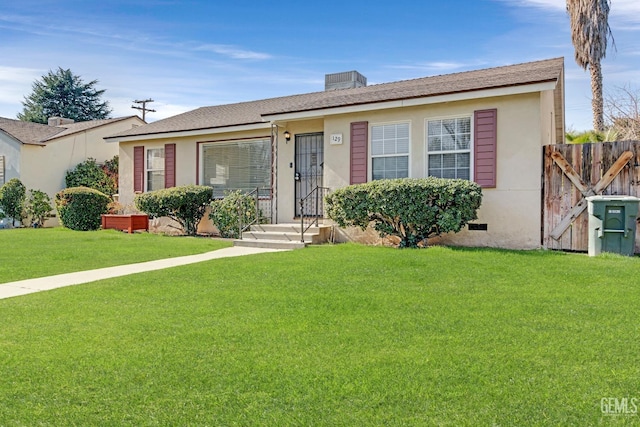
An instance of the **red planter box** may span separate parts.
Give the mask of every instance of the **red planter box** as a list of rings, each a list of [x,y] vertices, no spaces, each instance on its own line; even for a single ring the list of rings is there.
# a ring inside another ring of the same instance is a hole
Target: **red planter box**
[[[128,233],[133,233],[134,230],[144,230],[148,231],[149,225],[149,220],[148,215],[144,214],[118,215],[113,215],[109,214],[101,216],[102,222],[102,229],[115,229],[124,231],[128,231]]]

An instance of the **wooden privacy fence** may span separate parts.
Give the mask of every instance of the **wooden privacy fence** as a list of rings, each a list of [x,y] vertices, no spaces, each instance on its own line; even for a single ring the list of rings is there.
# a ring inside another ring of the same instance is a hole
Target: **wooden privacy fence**
[[[544,248],[552,249],[582,251],[588,251],[588,217],[586,197],[592,195],[627,195],[640,197],[640,141],[625,141],[620,142],[585,144],[568,144],[548,145],[544,147],[542,239]],[[640,230],[636,230],[636,253],[640,252]]]

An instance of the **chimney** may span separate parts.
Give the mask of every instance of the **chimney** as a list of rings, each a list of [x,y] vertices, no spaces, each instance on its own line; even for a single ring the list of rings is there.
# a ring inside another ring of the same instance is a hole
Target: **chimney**
[[[344,72],[329,74],[325,74],[325,91],[363,87],[367,86],[367,80],[365,76],[356,71],[347,71],[349,72]]]
[[[48,120],[48,125],[51,126],[62,126],[62,125],[74,123],[74,121],[75,120],[66,118],[60,117],[49,117]]]

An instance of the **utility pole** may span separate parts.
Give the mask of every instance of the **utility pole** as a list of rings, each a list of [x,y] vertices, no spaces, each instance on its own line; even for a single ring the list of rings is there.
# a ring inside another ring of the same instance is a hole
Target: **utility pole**
[[[146,108],[146,103],[150,103],[155,101],[152,99],[146,99],[144,100],[137,100],[133,101],[133,103],[138,104],[142,104],[142,107],[138,106],[132,106],[130,107],[134,109],[141,110],[142,112],[142,120],[145,121],[146,112],[156,112],[156,110]]]

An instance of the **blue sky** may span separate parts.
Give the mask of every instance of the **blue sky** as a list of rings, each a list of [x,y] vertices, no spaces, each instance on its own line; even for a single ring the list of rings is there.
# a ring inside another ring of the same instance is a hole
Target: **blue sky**
[[[147,121],[157,120],[202,106],[230,103],[323,90],[324,74],[357,69],[373,84],[564,56],[566,69],[566,115],[568,127],[578,130],[591,128],[590,91],[589,75],[575,64],[564,0],[448,0],[444,2],[407,0],[383,1],[228,1],[127,0],[77,1],[22,0],[3,4],[0,14],[0,116],[14,118],[22,109],[21,100],[31,92],[31,83],[52,69],[69,68],[86,81],[97,80],[113,110],[113,117],[136,114],[130,107],[134,99],[154,98]],[[606,93],[613,93],[618,86],[640,87],[640,0],[613,0],[610,21],[617,49],[610,48],[603,64]]]

